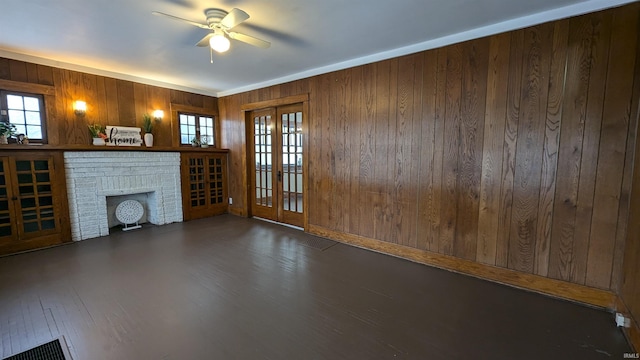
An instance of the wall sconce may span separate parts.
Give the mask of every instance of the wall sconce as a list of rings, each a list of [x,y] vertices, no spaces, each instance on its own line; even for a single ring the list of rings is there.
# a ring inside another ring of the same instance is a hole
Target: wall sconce
[[[156,121],[161,121],[164,115],[164,114],[163,110],[156,110],[153,112],[153,116]]]
[[[79,101],[77,101],[74,102],[73,107],[75,114],[79,116],[84,116],[86,112],[86,102],[77,100]]]

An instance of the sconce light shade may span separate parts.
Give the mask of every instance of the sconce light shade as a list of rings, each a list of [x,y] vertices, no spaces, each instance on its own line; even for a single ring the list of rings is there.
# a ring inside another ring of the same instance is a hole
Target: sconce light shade
[[[87,107],[86,106],[86,102],[78,100],[74,102],[73,107],[76,114],[77,115],[85,115]]]
[[[211,37],[209,41],[210,43],[211,48],[219,53],[222,53],[227,51],[230,47],[230,40],[225,37],[224,33],[220,32],[222,33],[217,33]]]
[[[153,113],[153,115],[154,119],[158,121],[162,119],[164,115],[164,114],[163,110],[155,110]]]

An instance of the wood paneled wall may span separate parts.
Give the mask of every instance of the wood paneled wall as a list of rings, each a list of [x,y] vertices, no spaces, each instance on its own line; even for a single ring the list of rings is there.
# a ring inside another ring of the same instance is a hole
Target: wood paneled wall
[[[309,93],[309,154],[309,224],[341,233],[351,234],[578,284],[615,291],[619,288],[627,225],[638,103],[631,98],[637,68],[639,3],[618,8],[549,23],[279,85],[221,98],[219,102],[223,133],[222,146],[230,149],[230,193],[233,213],[247,214],[246,130],[241,105],[304,93]]]
[[[635,148],[635,156],[631,160],[626,162],[625,167],[629,166],[633,169],[631,181],[632,185],[632,189],[629,200],[630,204],[628,226],[626,237],[620,294],[621,299],[632,316],[632,320],[634,323],[628,333],[632,343],[636,351],[640,351],[640,141],[636,141]],[[640,71],[636,70],[634,86],[632,97],[631,115],[633,124],[637,127],[636,132],[640,129],[638,122],[640,119]],[[640,55],[636,57],[636,69],[640,68]],[[631,179],[625,178],[625,183]]]
[[[152,113],[156,108],[164,111],[165,116],[161,123],[154,123],[154,145],[172,147],[172,136],[177,136],[177,125],[172,125],[170,108],[171,104],[201,108],[210,113],[217,113],[217,98],[133,82],[41,65],[10,59],[0,58],[0,79],[27,84],[46,85],[54,87],[54,113],[47,113],[47,125],[49,144],[56,145],[83,144],[88,145],[92,142],[86,125],[95,123],[106,125],[130,126],[141,127],[144,113]],[[88,108],[85,117],[76,116],[71,105],[76,100],[85,100]]]

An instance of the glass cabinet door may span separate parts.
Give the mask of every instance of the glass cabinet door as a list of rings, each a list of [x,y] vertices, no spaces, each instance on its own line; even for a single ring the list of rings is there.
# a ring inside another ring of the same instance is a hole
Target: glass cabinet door
[[[0,239],[15,236],[16,232],[15,225],[16,221],[11,219],[15,217],[13,207],[12,193],[10,181],[10,177],[8,175],[8,164],[6,158],[0,158]]]
[[[52,159],[48,158],[40,159],[15,159],[15,171],[17,183],[17,198],[18,231],[21,239],[28,239],[36,236],[40,236],[50,233],[56,233],[57,229],[56,217],[57,213],[53,195],[52,173],[53,167]]]

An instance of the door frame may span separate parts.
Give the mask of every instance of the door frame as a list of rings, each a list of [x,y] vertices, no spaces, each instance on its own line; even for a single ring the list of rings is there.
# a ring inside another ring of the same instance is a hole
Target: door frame
[[[250,161],[254,149],[250,147],[253,142],[249,137],[252,134],[253,120],[250,112],[267,108],[291,105],[302,103],[303,122],[302,126],[303,148],[303,229],[307,230],[309,227],[308,199],[309,189],[309,132],[309,93],[302,94],[263,101],[245,104],[240,107],[245,123],[245,152],[244,157],[245,165],[245,173],[243,177],[243,185],[246,190],[245,197],[246,200],[244,205],[247,216],[253,217],[252,202],[252,188],[251,177],[252,165]]]

